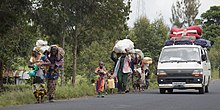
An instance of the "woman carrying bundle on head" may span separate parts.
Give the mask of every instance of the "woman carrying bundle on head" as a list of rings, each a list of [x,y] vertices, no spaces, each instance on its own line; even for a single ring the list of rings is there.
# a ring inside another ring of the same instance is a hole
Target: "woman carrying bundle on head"
[[[49,49],[48,58],[51,63],[49,67],[49,69],[46,76],[48,80],[47,89],[48,87],[48,92],[49,102],[53,102],[55,95],[56,87],[56,83],[58,78],[60,74],[60,70],[64,63],[64,54],[65,54],[64,50],[60,47],[56,45],[51,45]]]
[[[36,47],[35,47],[32,52],[32,55],[30,60],[29,63],[28,67],[33,69],[30,73],[29,71],[29,76],[31,76],[33,80],[32,82],[32,86],[33,92],[34,95],[37,100],[37,103],[39,103],[43,102],[43,99],[46,94],[46,91],[44,81],[45,80],[44,75],[45,74],[43,69],[42,68],[49,65],[50,63],[50,62],[47,57],[48,56],[46,56],[41,53],[44,53],[40,51],[40,48]]]

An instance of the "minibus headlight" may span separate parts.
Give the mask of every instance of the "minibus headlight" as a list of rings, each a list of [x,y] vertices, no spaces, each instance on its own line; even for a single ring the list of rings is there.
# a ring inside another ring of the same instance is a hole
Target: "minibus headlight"
[[[203,76],[203,74],[202,70],[194,70],[192,74],[192,76]]]
[[[157,75],[162,76],[166,76],[167,74],[165,71],[161,70],[160,69],[157,73]]]

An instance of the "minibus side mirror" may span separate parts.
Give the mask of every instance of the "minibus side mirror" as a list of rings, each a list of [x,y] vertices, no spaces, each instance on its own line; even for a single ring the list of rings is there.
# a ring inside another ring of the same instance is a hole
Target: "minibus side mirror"
[[[155,56],[154,59],[155,62],[158,62],[159,58],[158,56]]]

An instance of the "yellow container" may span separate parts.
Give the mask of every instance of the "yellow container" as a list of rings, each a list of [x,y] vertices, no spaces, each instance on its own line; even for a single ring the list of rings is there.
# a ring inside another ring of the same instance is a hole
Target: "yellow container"
[[[115,86],[114,79],[108,79],[108,88],[113,89],[111,88],[115,88]]]
[[[146,64],[152,64],[152,58],[148,57],[144,57],[143,59],[143,63]]]

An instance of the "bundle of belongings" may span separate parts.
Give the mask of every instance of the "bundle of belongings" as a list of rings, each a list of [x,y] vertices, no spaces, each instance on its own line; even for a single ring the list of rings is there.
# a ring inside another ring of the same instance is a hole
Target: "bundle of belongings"
[[[203,39],[201,38],[202,36],[202,30],[200,26],[191,26],[187,28],[180,28],[172,27],[170,31],[170,35],[169,33],[170,38],[165,42],[165,46],[176,45],[199,45],[203,47],[207,48],[211,46],[211,42],[208,40]]]
[[[143,60],[144,56],[143,52],[139,49],[134,49],[135,52],[139,57],[141,60],[142,58]]]
[[[135,53],[134,47],[134,43],[129,39],[125,39],[117,41],[113,49],[113,51],[115,51],[117,53],[126,53],[125,49],[126,50],[127,49],[129,53]]]
[[[142,61],[143,61],[144,64],[152,64],[152,58],[148,57],[144,57]]]
[[[33,93],[36,99],[37,99],[37,103],[39,103],[43,102],[43,99],[45,95],[47,95],[48,90],[47,92],[46,90],[45,81],[46,77],[48,80],[48,74],[50,71],[51,70],[50,67],[49,68],[51,62],[50,62],[48,58],[51,52],[50,52],[52,47],[56,47],[58,48],[58,52],[59,54],[57,55],[58,59],[63,59],[60,57],[63,57],[65,53],[63,49],[62,48],[55,45],[48,46],[48,42],[46,41],[41,40],[37,40],[36,45],[32,51],[32,55],[29,61],[29,68],[32,68],[32,70],[28,73],[29,75],[32,79],[32,87]],[[58,62],[54,62],[56,63]],[[55,64],[57,65],[59,64]],[[57,75],[56,77],[58,77]]]

